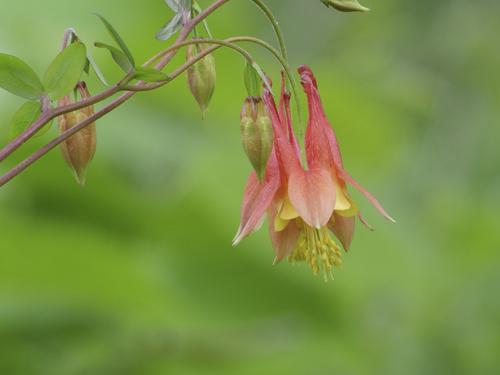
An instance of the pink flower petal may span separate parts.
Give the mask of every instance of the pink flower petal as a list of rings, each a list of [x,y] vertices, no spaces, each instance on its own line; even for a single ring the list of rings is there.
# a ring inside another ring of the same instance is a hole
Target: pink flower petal
[[[343,163],[337,140],[334,132],[324,112],[317,86],[317,82],[310,68],[304,65],[298,68],[301,76],[301,82],[307,95],[309,112],[308,126],[306,134],[306,151],[308,162],[310,166],[319,165],[329,165],[338,169],[343,167]]]
[[[293,169],[300,167],[300,160],[297,153],[289,141],[286,126],[287,125],[282,123],[276,107],[274,99],[272,95],[268,90],[264,90],[263,99],[269,113],[273,127],[276,155],[287,176]]]
[[[342,216],[334,212],[332,219],[329,224],[329,228],[335,235],[339,240],[347,253],[348,249],[349,250],[352,240],[355,228],[355,216],[347,217]]]
[[[341,176],[346,182],[350,184],[363,194],[382,215],[391,222],[396,223],[396,222],[385,210],[374,196],[350,176],[344,169],[340,171]]]
[[[374,231],[374,229],[365,219],[361,212],[358,212],[358,215],[357,215],[360,221],[368,230],[373,231]]]
[[[281,73],[281,93],[279,107],[279,115],[282,123],[284,123],[287,130],[288,139],[298,159],[300,159],[300,148],[295,135],[293,128],[290,109],[290,93],[285,91],[285,76],[283,70]]]
[[[251,233],[257,226],[262,219],[266,211],[271,204],[280,185],[280,177],[275,154],[273,152],[270,157],[267,168],[264,182],[261,183],[254,172],[249,177],[245,190],[241,210],[240,226],[233,240],[233,246],[236,246],[240,241]]]
[[[318,229],[326,225],[333,213],[334,209],[336,196],[334,184],[330,174],[327,170],[321,169],[313,169],[305,171],[301,168],[296,168],[291,174],[289,179],[288,192],[290,201],[305,222],[309,225]]]
[[[273,218],[275,214],[271,214],[269,222],[269,230],[270,236],[275,252],[276,256],[273,264],[277,264],[291,254],[295,247],[300,234],[300,230],[295,221],[296,220],[290,221],[286,228],[280,231],[274,231],[274,220],[270,219]]]

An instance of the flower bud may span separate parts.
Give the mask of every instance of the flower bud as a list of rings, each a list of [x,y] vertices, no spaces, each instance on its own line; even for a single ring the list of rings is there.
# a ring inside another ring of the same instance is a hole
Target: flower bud
[[[213,56],[209,54],[191,66],[187,72],[189,88],[201,109],[203,117],[205,113],[213,94],[215,88],[216,78],[215,60]],[[194,58],[208,48],[210,48],[206,45],[190,45],[187,49],[187,59],[188,61]]]
[[[61,151],[66,162],[71,169],[78,183],[83,186],[86,179],[86,170],[95,153],[96,147],[96,130],[95,123],[91,123],[60,144]],[[94,114],[93,106],[91,106],[72,112],[63,115],[58,118],[59,130],[62,133],[85,120],[89,117]],[[90,96],[84,84],[80,83],[79,88],[82,98],[87,98]],[[60,106],[71,104],[71,97],[67,96],[59,101]]]
[[[360,11],[364,12],[369,11],[369,8],[367,8],[361,5],[358,1],[359,0],[320,0],[328,7],[330,6],[340,11],[347,12]]]
[[[271,153],[273,145],[273,130],[271,120],[261,99],[254,97],[248,97],[245,101],[241,112],[240,123],[241,136],[243,148],[259,179],[263,180],[265,174],[267,162]]]

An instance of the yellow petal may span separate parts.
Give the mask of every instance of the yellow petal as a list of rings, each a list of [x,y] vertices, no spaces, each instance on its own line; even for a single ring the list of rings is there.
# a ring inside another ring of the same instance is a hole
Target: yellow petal
[[[345,210],[335,210],[335,212],[344,217],[351,217],[357,215],[358,211],[359,211],[358,208],[357,204],[353,201],[349,199],[350,203],[350,208]]]
[[[288,197],[286,197],[284,201],[279,215],[281,219],[287,220],[291,220],[296,218],[300,216],[291,203]]]
[[[277,232],[279,232],[285,229],[287,226],[290,220],[287,220],[283,219],[278,215],[276,215],[274,221],[274,230]]]
[[[351,203],[349,199],[347,197],[344,191],[341,187],[337,178],[334,174],[333,178],[336,191],[336,199],[334,211],[347,210],[351,209]]]

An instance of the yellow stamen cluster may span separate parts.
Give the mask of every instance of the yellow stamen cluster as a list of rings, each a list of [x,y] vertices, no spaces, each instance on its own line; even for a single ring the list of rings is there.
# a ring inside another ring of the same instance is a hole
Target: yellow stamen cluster
[[[290,262],[307,262],[316,276],[321,270],[326,282],[329,275],[333,280],[333,266],[340,267],[342,264],[341,255],[341,251],[339,247],[332,239],[326,227],[319,229],[314,228],[306,224],[300,219],[302,230],[294,250],[288,258]]]

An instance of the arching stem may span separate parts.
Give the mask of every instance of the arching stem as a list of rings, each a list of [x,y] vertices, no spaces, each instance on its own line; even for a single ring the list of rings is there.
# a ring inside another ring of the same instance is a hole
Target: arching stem
[[[155,56],[146,63],[148,65],[154,64],[155,61],[160,59],[165,55],[173,51],[186,46],[194,44],[215,44],[219,46],[208,49],[204,55],[205,56],[210,53],[223,46],[238,50],[233,43],[242,42],[249,42],[259,45],[267,50],[277,59],[285,73],[291,88],[292,93],[296,106],[297,114],[300,122],[301,116],[301,110],[296,83],[292,72],[284,57],[272,46],[268,43],[258,38],[247,36],[230,37],[222,41],[215,39],[205,39],[185,41],[175,45],[161,52]],[[164,83],[147,85],[144,87],[130,87],[130,91],[146,91],[163,85]],[[247,56],[244,57],[252,63],[253,59],[249,60]]]
[[[249,0],[256,4],[256,6],[260,8],[262,12],[266,15],[270,22],[276,35],[279,45],[282,57],[288,63],[288,56],[285,42],[284,37],[278,22],[276,18],[269,7],[261,0]]]

